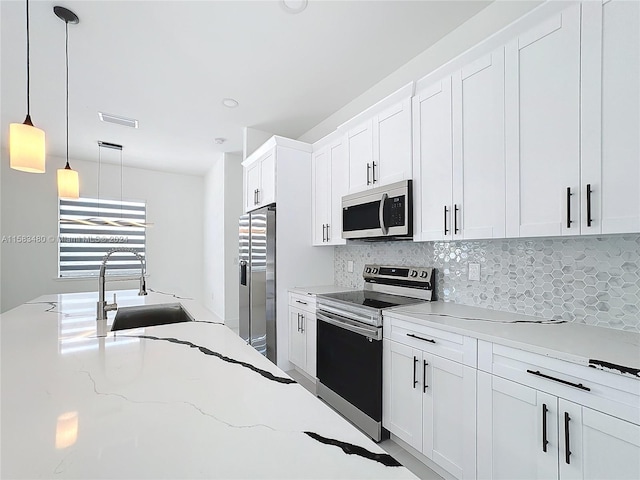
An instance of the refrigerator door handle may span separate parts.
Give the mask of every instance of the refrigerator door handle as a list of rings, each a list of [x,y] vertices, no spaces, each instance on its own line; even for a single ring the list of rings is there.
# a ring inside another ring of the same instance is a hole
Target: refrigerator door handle
[[[246,286],[247,286],[247,263],[245,260],[241,260],[240,263],[240,281],[241,285]]]

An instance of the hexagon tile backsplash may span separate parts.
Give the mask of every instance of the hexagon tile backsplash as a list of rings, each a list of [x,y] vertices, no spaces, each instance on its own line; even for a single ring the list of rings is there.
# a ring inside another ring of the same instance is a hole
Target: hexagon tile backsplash
[[[361,288],[363,284],[362,269],[366,263],[398,265],[433,266],[437,269],[436,286],[436,299],[463,304],[606,327],[640,332],[640,235],[595,237],[523,239],[413,243],[409,241],[357,243],[336,247],[335,254],[336,284]],[[479,263],[481,267],[481,281],[468,281],[468,263]],[[347,272],[347,260],[354,260],[354,273]]]

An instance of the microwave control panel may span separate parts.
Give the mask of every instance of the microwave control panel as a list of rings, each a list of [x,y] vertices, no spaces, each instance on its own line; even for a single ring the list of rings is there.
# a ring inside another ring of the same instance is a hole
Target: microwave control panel
[[[387,201],[385,211],[385,223],[386,227],[401,226],[405,225],[405,197],[403,194],[402,196],[390,197]]]

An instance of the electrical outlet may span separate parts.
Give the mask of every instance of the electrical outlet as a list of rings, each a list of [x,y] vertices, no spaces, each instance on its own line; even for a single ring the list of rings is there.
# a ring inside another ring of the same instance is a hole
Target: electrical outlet
[[[347,263],[347,272],[352,273],[354,270],[354,262],[352,260],[348,260]]]
[[[478,263],[469,263],[468,266],[468,277],[469,281],[480,281],[480,264]]]

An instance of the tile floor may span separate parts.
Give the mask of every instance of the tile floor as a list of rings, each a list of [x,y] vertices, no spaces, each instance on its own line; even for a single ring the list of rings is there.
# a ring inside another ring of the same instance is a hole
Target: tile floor
[[[423,480],[443,480],[442,477],[425,465],[392,440],[389,439],[379,443],[379,446],[419,478]],[[315,396],[316,391],[315,384],[297,371],[292,370],[285,372]]]

